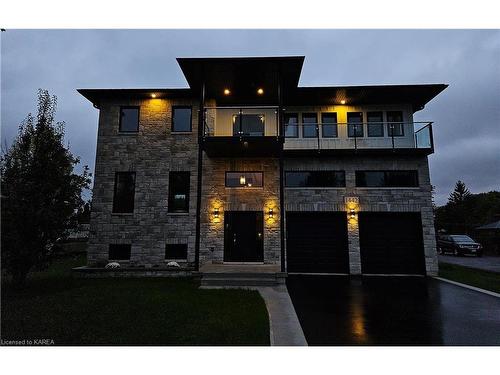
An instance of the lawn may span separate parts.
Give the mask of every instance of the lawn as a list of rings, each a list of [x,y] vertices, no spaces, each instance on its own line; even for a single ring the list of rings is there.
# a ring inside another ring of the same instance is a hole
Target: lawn
[[[445,263],[439,263],[439,276],[451,280],[488,290],[500,293],[500,273],[491,272],[467,267]]]
[[[83,256],[74,256],[56,262],[46,271],[34,273],[25,290],[16,291],[7,284],[2,286],[1,317],[2,340],[43,339],[52,339],[56,345],[269,345],[269,323],[265,303],[257,291],[239,290],[198,290],[199,283],[190,279],[147,278],[129,279],[79,279],[72,276],[70,269],[85,263]]]

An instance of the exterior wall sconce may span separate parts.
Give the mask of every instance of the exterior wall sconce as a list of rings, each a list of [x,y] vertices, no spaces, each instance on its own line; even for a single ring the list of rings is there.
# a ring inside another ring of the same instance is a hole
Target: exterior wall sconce
[[[242,184],[242,186],[246,185],[246,177],[243,175],[241,175],[239,181],[241,186]]]
[[[354,220],[356,217],[356,213],[354,208],[351,208],[349,212],[349,216],[351,220],[352,219]]]
[[[215,208],[213,212],[213,216],[215,220],[219,219],[220,215],[220,213],[219,208]]]
[[[272,208],[269,208],[268,215],[269,219],[273,219],[274,217],[274,213]]]
[[[345,197],[345,202],[348,219],[354,221],[357,219],[357,211],[359,211],[359,197]]]

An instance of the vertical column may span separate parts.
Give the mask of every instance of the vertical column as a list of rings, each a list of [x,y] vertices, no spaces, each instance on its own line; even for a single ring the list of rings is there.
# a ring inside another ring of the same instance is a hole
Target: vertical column
[[[349,266],[350,274],[355,275],[361,274],[361,261],[360,252],[359,229],[359,224],[357,214],[355,219],[348,218],[348,239],[349,261]]]
[[[422,207],[421,212],[422,225],[423,233],[423,239],[425,259],[425,264],[426,274],[429,276],[437,276],[438,272],[438,260],[436,246],[436,242],[433,211],[432,207]]]

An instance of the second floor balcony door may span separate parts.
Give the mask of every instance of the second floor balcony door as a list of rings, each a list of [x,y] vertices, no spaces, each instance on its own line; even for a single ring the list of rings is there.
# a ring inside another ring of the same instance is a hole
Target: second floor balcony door
[[[264,114],[239,114],[233,116],[233,136],[265,136],[265,118]]]

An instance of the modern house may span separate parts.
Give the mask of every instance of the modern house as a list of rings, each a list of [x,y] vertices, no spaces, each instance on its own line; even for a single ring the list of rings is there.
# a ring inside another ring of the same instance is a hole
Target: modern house
[[[417,123],[412,116],[448,86],[442,84],[322,87],[298,87],[304,57],[286,57],[212,58],[177,58],[190,88],[174,89],[78,89],[100,111],[88,257],[88,266],[98,267],[115,260],[125,268],[164,269],[169,261],[174,261],[187,270],[199,271],[228,268],[241,270],[268,270],[291,273],[436,275],[438,270],[428,163],[428,156],[434,152],[432,122]]]

